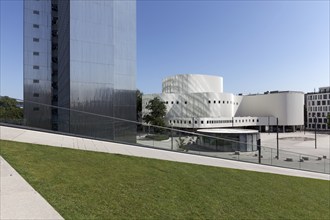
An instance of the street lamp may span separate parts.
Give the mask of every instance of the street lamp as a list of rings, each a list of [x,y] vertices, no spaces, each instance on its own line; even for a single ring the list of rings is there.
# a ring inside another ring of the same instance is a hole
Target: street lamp
[[[195,118],[193,116],[192,118],[192,126],[193,132],[195,132],[194,130],[195,126],[194,128],[195,121]]]
[[[171,121],[171,149],[173,152],[173,124]]]
[[[314,120],[315,126],[315,149],[317,149],[317,135],[316,130],[317,132],[316,128],[317,130],[316,126],[317,128],[317,119],[315,116]]]
[[[278,130],[279,129],[278,126],[278,118],[277,116],[276,121],[277,129],[276,127],[277,133],[277,156],[276,156],[278,160],[279,158],[279,143]]]
[[[268,134],[270,134],[270,116],[268,116]]]

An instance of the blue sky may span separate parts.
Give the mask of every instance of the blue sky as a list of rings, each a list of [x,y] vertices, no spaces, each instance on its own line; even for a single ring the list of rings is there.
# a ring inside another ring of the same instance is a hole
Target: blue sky
[[[329,1],[138,1],[137,6],[137,87],[145,93],[152,93],[161,92],[161,82],[164,77],[182,73],[196,73],[224,76],[224,91],[235,93],[261,93],[268,90],[292,90],[310,92],[322,86],[330,86],[329,69]],[[1,95],[7,95],[22,98],[23,94],[22,69],[22,1],[16,0],[1,0]]]

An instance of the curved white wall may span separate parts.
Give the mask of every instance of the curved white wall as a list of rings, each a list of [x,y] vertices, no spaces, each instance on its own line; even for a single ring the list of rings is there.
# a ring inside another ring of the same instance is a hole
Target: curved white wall
[[[142,114],[148,113],[145,107],[149,100],[155,97],[159,97],[166,105],[167,112],[166,116],[168,124],[175,122],[174,126],[181,127],[205,128],[220,127],[263,126],[276,125],[276,118],[279,118],[279,125],[284,125],[291,126],[304,124],[303,114],[304,104],[304,94],[301,92],[283,92],[242,96],[238,96],[231,93],[223,93],[223,81],[222,77],[215,76],[184,74],[186,75],[177,75],[163,79],[163,93],[159,94],[152,94],[143,96]]]
[[[177,75],[165,78],[162,83],[162,92],[165,93],[200,93],[205,92],[222,93],[223,91],[223,78],[219,76],[202,75],[196,74],[180,74],[182,75]]]
[[[303,125],[304,123],[303,115],[304,101],[304,94],[301,92],[282,92],[278,93],[258,95],[252,95],[244,96],[243,100],[240,105],[237,112],[237,116],[242,116],[263,117],[272,116],[279,119],[279,125]]]
[[[166,107],[167,111],[167,118],[178,117],[230,117],[234,117],[242,98],[241,96],[235,96],[230,93],[197,93],[185,94],[163,93],[161,94],[147,95],[143,96],[143,110],[149,100],[156,96],[165,102]]]

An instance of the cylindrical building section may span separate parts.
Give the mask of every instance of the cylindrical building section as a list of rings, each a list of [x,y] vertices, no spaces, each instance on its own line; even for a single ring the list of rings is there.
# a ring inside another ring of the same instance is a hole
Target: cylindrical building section
[[[289,126],[298,125],[303,125],[304,121],[303,117],[304,101],[304,94],[301,92],[285,91],[287,92],[279,92],[267,94],[250,95],[244,96],[243,100],[237,112],[236,116],[242,117],[245,116],[250,116],[255,117],[257,116],[262,117],[266,117],[271,116],[279,119],[279,125],[285,125]]]
[[[223,78],[219,76],[202,75],[196,74],[179,74],[181,75],[177,75],[165,78],[162,83],[162,92],[165,93],[201,93],[205,92],[214,93],[222,93],[223,91]]]

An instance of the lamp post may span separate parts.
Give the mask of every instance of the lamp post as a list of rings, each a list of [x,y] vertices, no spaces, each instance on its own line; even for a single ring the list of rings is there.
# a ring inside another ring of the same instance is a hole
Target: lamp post
[[[258,163],[261,164],[261,143],[260,136],[258,140],[257,139],[257,143],[258,157]]]
[[[171,149],[173,152],[173,124],[171,121]]]
[[[193,132],[195,132],[194,130],[195,126],[194,128],[195,121],[195,118],[193,116],[192,118],[192,124]]]
[[[270,134],[270,116],[268,116],[268,134]]]
[[[316,126],[317,128],[317,119],[315,116],[314,120],[315,124],[315,149],[317,149],[317,135],[316,130],[317,132],[316,128],[317,130]]]
[[[278,160],[279,158],[279,143],[278,130],[278,118],[276,118],[277,127],[276,131],[277,129],[277,156],[276,156]]]

